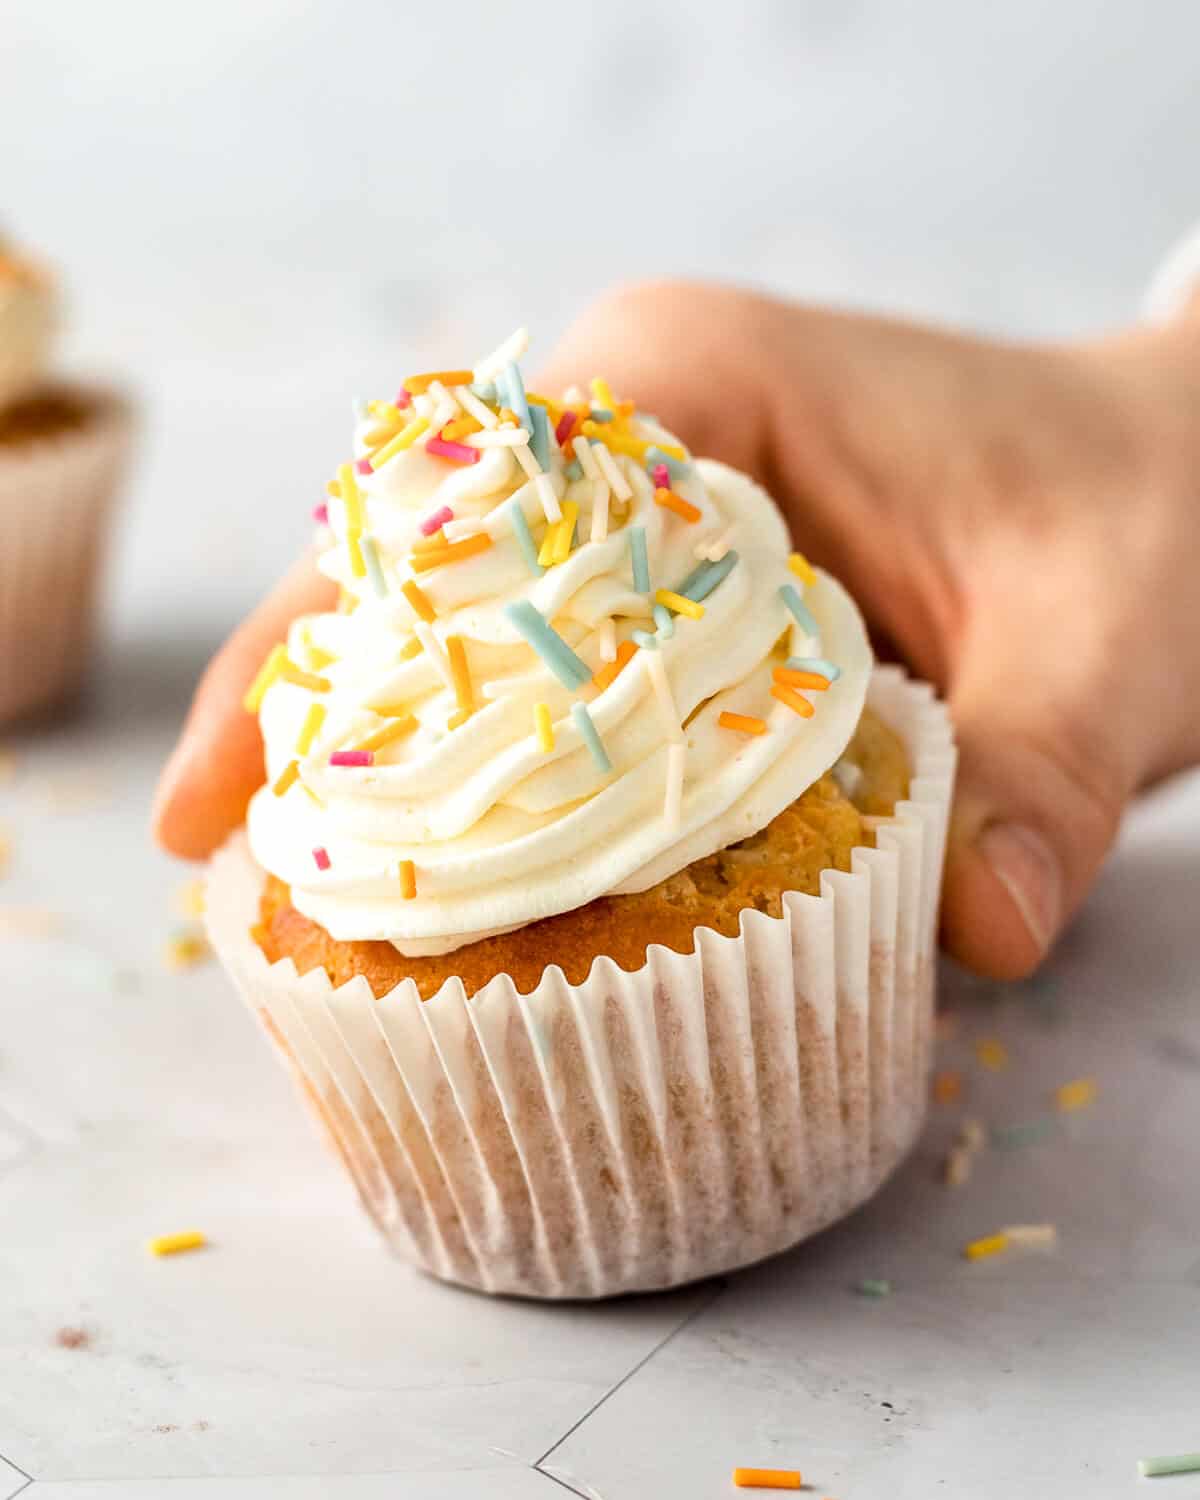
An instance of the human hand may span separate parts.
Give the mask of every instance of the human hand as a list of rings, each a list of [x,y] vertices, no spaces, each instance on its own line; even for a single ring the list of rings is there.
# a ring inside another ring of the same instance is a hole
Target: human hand
[[[598,371],[685,437],[691,449],[723,459],[760,479],[784,507],[799,547],[842,579],[863,608],[882,653],[898,655],[951,700],[961,751],[959,793],[950,837],[943,937],[956,956],[983,973],[1015,978],[1034,968],[1093,883],[1128,800],[1139,787],[1200,759],[1200,640],[1191,599],[1200,559],[1200,510],[1193,501],[1200,456],[1193,418],[1200,392],[1200,341],[1195,323],[1076,347],[1013,347],[877,319],[837,314],[716,287],[661,284],[619,291],[587,311],[560,346],[539,386],[553,392]],[[331,607],[332,590],[306,563],[242,626],[206,673],[179,747],[163,776],[155,819],[160,840],[178,854],[203,858],[237,825],[264,772],[256,725],[240,708],[245,686],[295,613]]]

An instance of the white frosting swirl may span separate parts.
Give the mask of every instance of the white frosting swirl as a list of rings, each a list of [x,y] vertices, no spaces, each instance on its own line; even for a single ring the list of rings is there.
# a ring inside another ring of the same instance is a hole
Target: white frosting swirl
[[[854,602],[823,573],[807,589],[789,569],[787,528],[769,496],[746,477],[714,461],[689,462],[671,487],[701,512],[694,523],[657,504],[647,470],[628,456],[615,458],[633,497],[626,505],[612,498],[608,538],[590,541],[595,481],[571,478],[552,440],[551,483],[560,502],[579,505],[578,544],[565,561],[534,577],[512,529],[511,509],[520,505],[539,546],[547,525],[538,493],[508,448],[487,447],[478,463],[461,467],[414,445],[358,481],[364,500],[364,525],[383,565],[385,595],[351,570],[343,502],[331,498],[321,568],[359,600],[353,613],[329,613],[295,622],[288,645],[291,662],[328,680],[327,692],[278,680],[261,704],[269,783],[253,799],[247,821],[256,859],[291,887],[293,904],[339,940],[387,939],[405,954],[439,953],[615,893],[646,889],[692,861],[757,832],[837,761],[859,720],[872,662],[865,631]],[[675,616],[673,634],[637,651],[609,687],[564,687],[514,627],[505,606],[529,600],[594,673],[601,668],[606,633],[654,632],[653,598],[634,587],[629,532],[644,527],[652,589],[675,589],[700,566],[696,548],[731,531],[736,564],[704,600],[702,619]],[[416,614],[401,591],[420,521],[445,505],[455,513],[449,535],[485,530],[494,544],[482,552],[415,576],[438,616],[421,634],[428,648],[456,634],[464,643],[478,710],[450,730],[458,701],[429,648],[411,656]],[[804,694],[816,711],[807,719],[771,696],[772,672],[789,657],[825,657],[842,669],[827,691]],[[356,747],[402,708],[420,721],[416,730],[376,751],[370,766],[331,766],[330,753]],[[664,813],[670,744],[685,743],[683,794],[675,822]],[[571,717],[577,702],[585,702],[613,769],[602,772]],[[793,620],[778,591],[793,585],[819,628],[815,636]],[[659,652],[677,717],[669,720],[652,679],[651,648]],[[764,719],[767,732],[751,736],[717,723],[723,710]],[[554,749],[540,749],[533,720],[537,703],[545,703],[554,722]],[[325,706],[324,724],[303,756],[296,746],[312,706]],[[404,859],[415,866],[417,896],[403,900],[397,870]],[[626,431],[662,443],[671,435],[639,416]],[[298,758],[301,783],[276,796],[272,784]]]

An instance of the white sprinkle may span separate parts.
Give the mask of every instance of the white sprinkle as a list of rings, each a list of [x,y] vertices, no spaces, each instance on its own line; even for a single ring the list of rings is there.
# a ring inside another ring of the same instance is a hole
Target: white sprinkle
[[[438,673],[442,678],[446,686],[454,691],[454,678],[447,655],[430,623],[415,619],[412,627]]]
[[[576,385],[571,385],[565,391],[563,395],[563,402],[567,405],[573,405],[583,402],[586,398],[581,389]]]
[[[434,409],[434,403],[431,397],[426,393],[422,393],[413,398],[412,409],[416,415],[430,417]]]
[[[574,451],[582,469],[585,477],[594,482],[599,480],[603,477],[591,449],[589,442],[584,438],[580,437],[575,440]]]
[[[530,340],[527,329],[520,327],[474,367],[474,379],[476,383],[483,383],[488,381],[508,363],[518,361],[528,349]]]
[[[454,395],[464,409],[488,430],[496,428],[499,420],[497,414],[492,410],[466,386],[462,385],[454,388]]]
[[[445,523],[442,529],[448,541],[462,540],[469,537],[487,532],[486,518],[468,517],[454,519]]]
[[[548,522],[554,523],[560,520],[562,516],[561,508],[550,475],[545,473],[538,473],[534,481],[535,489],[541,502],[545,517]]]
[[[536,478],[542,471],[535,456],[528,445],[528,433],[524,445],[514,447],[514,455],[526,475],[532,479]],[[525,432],[525,428],[520,430]]]
[[[443,426],[454,418],[459,409],[457,402],[445,392],[444,388],[439,387],[442,392],[442,399],[438,401],[430,417],[430,428],[420,441],[428,442],[429,438],[438,436]]]
[[[637,653],[645,659],[667,739],[674,742],[682,741],[683,734],[663,659],[661,648]]]
[[[679,830],[686,752],[686,744],[679,742],[668,745],[663,821],[668,831],[675,832]],[[655,651],[656,656],[661,654]]]
[[[469,434],[465,440],[467,444],[478,448],[499,447],[510,447],[518,451],[529,444],[530,432],[524,428],[506,425],[492,430]]]
[[[457,414],[461,408],[457,397],[437,380],[430,382],[429,393],[439,405],[449,403],[452,408],[452,416]]]
[[[599,626],[599,648],[602,661],[611,663],[617,659],[617,647],[615,629],[615,620],[610,616]]]
[[[595,444],[594,455],[605,478],[608,482],[618,500],[627,501],[632,498],[633,492],[624,475],[617,466],[610,452],[602,442]]]
[[[696,546],[694,555],[699,558],[714,562],[721,560],[729,551],[736,529],[736,525],[731,525],[716,538],[703,541]]]
[[[1028,1248],[1053,1248],[1057,1243],[1057,1228],[1052,1224],[1010,1226],[999,1231],[1012,1242]]]
[[[590,535],[591,543],[603,542],[608,536],[610,487],[603,479],[592,482],[594,491]]]

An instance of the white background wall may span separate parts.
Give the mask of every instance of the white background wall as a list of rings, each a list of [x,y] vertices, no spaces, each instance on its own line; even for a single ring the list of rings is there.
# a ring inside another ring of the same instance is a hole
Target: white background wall
[[[59,262],[70,294],[67,359],[118,373],[142,394],[143,445],[114,565],[111,611],[122,638],[174,630],[216,636],[307,537],[307,513],[347,438],[349,395],[388,391],[407,368],[469,357],[526,320],[544,349],[590,293],[615,280],[671,271],[739,278],[803,296],[899,310],[1022,335],[1072,335],[1127,316],[1156,257],[1200,210],[1200,7],[1192,0],[1007,0],[1002,6],[961,0],[839,0],[541,4],[211,0],[195,5],[4,0],[0,7],[0,219]]]

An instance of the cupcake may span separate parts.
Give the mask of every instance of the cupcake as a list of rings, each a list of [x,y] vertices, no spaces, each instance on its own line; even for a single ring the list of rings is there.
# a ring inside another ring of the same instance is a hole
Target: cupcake
[[[528,341],[519,333],[475,368],[409,377],[395,399],[362,406],[353,448],[318,510],[321,569],[342,589],[337,611],[298,620],[268,658],[246,701],[260,717],[268,773],[241,831],[212,861],[207,915],[215,947],[290,1068],[390,1246],[432,1274],[484,1290],[544,1297],[589,1297],[666,1287],[745,1265],[796,1243],[864,1202],[909,1150],[923,1119],[933,1007],[936,909],[955,754],[947,716],[928,687],[874,664],[861,616],[843,587],[792,550],[780,511],[752,478],[703,458],[600,380],[556,398],[527,392],[517,363]]]
[[[58,310],[56,287],[47,272],[0,243],[0,646],[0,722],[47,708],[77,688],[86,667],[93,622],[96,581],[114,492],[128,445],[130,417],[123,401],[109,390],[47,379],[46,371]]]

